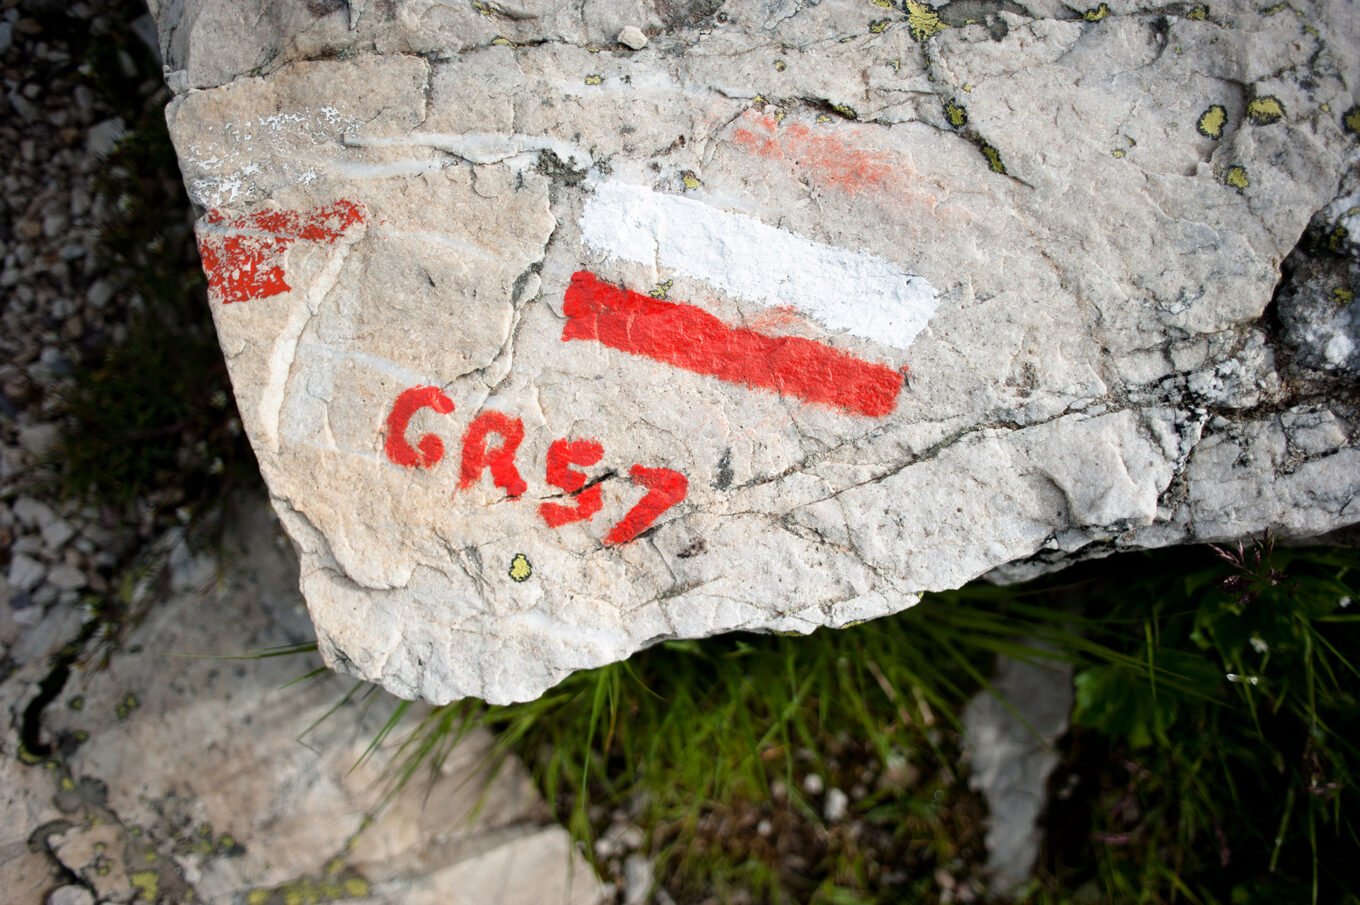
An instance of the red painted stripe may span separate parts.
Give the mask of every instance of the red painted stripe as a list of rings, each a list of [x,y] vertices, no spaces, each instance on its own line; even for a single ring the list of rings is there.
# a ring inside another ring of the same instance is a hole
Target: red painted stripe
[[[885,365],[868,362],[821,343],[799,337],[771,336],[744,328],[731,327],[703,309],[689,304],[665,302],[602,282],[593,274],[582,270],[573,275],[565,296],[564,310],[568,319],[562,334],[562,340],[594,340],[606,346],[697,373],[866,416],[881,417],[892,412],[904,381],[901,373]]]

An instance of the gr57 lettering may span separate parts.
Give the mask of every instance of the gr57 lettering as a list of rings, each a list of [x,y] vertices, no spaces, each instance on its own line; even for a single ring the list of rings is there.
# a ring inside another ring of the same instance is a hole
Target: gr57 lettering
[[[458,486],[461,491],[475,486],[488,471],[493,485],[502,489],[508,498],[519,498],[529,488],[517,465],[517,454],[525,435],[522,419],[504,413],[484,410],[469,424],[463,436]],[[589,484],[589,475],[581,469],[599,464],[606,454],[602,445],[593,439],[559,438],[548,446],[545,465],[545,483],[566,493],[567,502],[545,501],[538,505],[539,516],[552,528],[590,520],[603,509],[603,488],[598,484]],[[456,410],[453,401],[436,386],[416,386],[403,391],[395,400],[386,420],[385,453],[390,462],[406,468],[431,469],[443,459],[446,451],[443,439],[431,432],[414,439],[408,436],[410,423],[419,412],[426,410],[445,416]],[[627,544],[651,527],[663,513],[685,499],[689,483],[684,474],[671,469],[633,464],[628,472],[634,483],[646,490],[643,496],[603,538],[606,545]]]

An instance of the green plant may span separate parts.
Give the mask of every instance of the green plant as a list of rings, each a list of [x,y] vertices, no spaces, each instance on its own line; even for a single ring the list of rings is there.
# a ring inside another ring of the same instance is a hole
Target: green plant
[[[1085,789],[1050,816],[1053,835],[1044,901],[1069,901],[1063,890],[1088,884],[1113,901],[1217,903],[1354,902],[1360,879],[1354,856],[1359,847],[1355,779],[1360,765],[1358,704],[1360,633],[1346,606],[1360,588],[1356,551],[1278,549],[1268,538],[1252,546],[1215,550],[1219,561],[1146,574],[1109,602],[1109,615],[1093,639],[1181,678],[1174,684],[1149,680],[1147,672],[1118,664],[1093,665],[1076,675],[1077,699],[1065,781]]]

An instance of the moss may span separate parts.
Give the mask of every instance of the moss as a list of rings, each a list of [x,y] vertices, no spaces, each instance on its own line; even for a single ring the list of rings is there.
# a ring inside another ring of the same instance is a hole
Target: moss
[[[1252,122],[1257,125],[1265,125],[1277,122],[1284,118],[1285,112],[1283,105],[1278,99],[1272,96],[1261,96],[1250,101],[1247,107],[1247,115]]]
[[[1342,120],[1343,126],[1345,130],[1353,135],[1360,135],[1360,105],[1350,107],[1343,115]]]
[[[1196,128],[1199,133],[1214,140],[1218,140],[1222,137],[1227,120],[1227,112],[1224,106],[1215,103],[1205,110],[1197,120]]]
[[[993,146],[984,142],[979,146],[981,152],[988,162],[989,169],[996,173],[1004,175],[1008,173],[1003,160],[998,150]]]
[[[155,870],[135,871],[129,875],[129,881],[136,891],[136,898],[149,903],[157,901],[159,894],[159,876]]]
[[[906,0],[907,19],[911,36],[918,42],[923,42],[951,26],[944,23],[932,7],[921,0]]]

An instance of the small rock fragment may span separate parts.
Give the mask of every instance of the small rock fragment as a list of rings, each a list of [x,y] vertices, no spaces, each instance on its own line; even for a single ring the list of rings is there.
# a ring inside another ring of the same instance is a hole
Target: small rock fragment
[[[47,897],[47,905],[95,905],[95,899],[92,893],[86,888],[75,885],[66,885],[55,890]]]
[[[11,587],[23,591],[31,591],[42,583],[47,574],[46,569],[41,563],[25,554],[15,554],[11,560],[8,575],[8,581]]]
[[[824,804],[823,815],[826,822],[833,823],[841,820],[847,815],[849,799],[845,792],[833,786],[828,792]]]
[[[648,43],[648,39],[644,32],[636,26],[631,25],[622,29],[617,39],[618,43],[634,51],[643,49]]]

